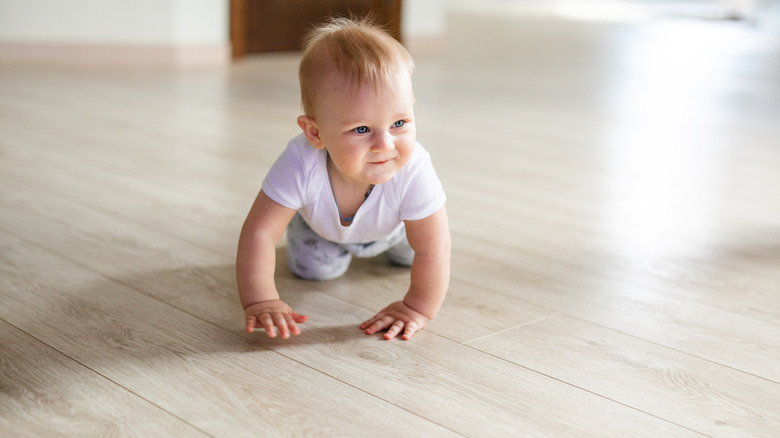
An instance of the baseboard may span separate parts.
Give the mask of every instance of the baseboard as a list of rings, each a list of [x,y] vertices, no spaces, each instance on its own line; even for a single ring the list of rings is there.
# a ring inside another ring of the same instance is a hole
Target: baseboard
[[[230,64],[231,55],[229,43],[220,45],[184,46],[145,46],[82,44],[22,43],[0,42],[0,64],[7,65],[106,67],[177,67],[181,68],[198,67],[216,67]]]

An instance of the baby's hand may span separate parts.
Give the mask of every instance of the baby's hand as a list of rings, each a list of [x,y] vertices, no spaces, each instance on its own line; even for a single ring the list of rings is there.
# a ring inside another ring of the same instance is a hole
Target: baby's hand
[[[382,310],[373,317],[360,325],[360,329],[365,329],[366,334],[370,335],[383,330],[387,329],[383,339],[392,339],[403,331],[402,339],[409,340],[418,331],[422,329],[431,319],[407,306],[403,301],[398,301],[391,304]]]
[[[295,323],[304,323],[308,318],[307,316],[298,314],[291,309],[289,305],[280,300],[269,300],[256,303],[251,305],[245,309],[246,321],[246,331],[252,333],[256,327],[260,326],[265,329],[268,336],[273,338],[277,335],[275,327],[278,329],[282,338],[286,339],[290,337],[290,333],[297,336],[301,332]]]

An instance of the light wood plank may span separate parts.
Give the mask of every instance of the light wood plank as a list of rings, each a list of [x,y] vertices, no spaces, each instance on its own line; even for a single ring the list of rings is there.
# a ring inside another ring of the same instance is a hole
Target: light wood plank
[[[498,246],[515,249],[521,254],[559,264],[566,264],[577,270],[608,278],[613,281],[643,288],[664,289],[672,295],[705,303],[714,303],[723,309],[771,322],[780,317],[780,299],[769,286],[780,278],[771,242],[776,232],[771,228],[724,228],[718,231],[718,237],[703,245],[682,235],[672,236],[675,243],[669,243],[663,251],[650,246],[629,251],[622,240],[609,235],[609,224],[596,217],[583,220],[582,211],[571,212],[550,204],[547,209],[526,206],[525,202],[500,207],[501,214],[481,217],[474,212],[496,209],[497,197],[479,195],[460,190],[457,198],[450,203],[453,216],[460,219],[465,226],[455,222],[453,228],[478,238],[492,241]],[[518,225],[502,218],[519,217],[526,218]],[[484,226],[478,229],[467,227],[476,220],[481,220]],[[546,216],[545,220],[537,219],[542,213]],[[736,288],[743,293],[734,294]]]
[[[479,340],[470,344],[476,348],[530,369],[543,370],[545,374],[643,411],[711,436],[732,437],[776,436],[780,431],[780,415],[776,408],[780,403],[780,384],[772,382],[652,344],[572,317],[561,316]]]
[[[73,156],[60,148],[34,152],[0,141],[0,147],[5,153],[4,160],[0,164],[2,174],[83,205],[157,230],[187,240],[190,244],[233,255],[236,251],[239,230],[256,192],[255,188],[214,199],[187,192],[178,187],[149,180],[119,169],[106,169]],[[204,225],[213,232],[203,233]]]
[[[106,436],[141,436],[150,435],[189,436],[209,436],[180,419],[133,394],[122,387],[56,351],[5,322],[0,320],[0,387],[0,433],[4,436]]]
[[[291,74],[281,88],[265,75],[254,72],[255,80],[250,85],[252,94],[263,99],[233,101],[224,99],[232,93],[228,88],[235,85],[242,93],[240,84],[228,84],[224,75],[217,72],[183,72],[179,74],[140,72],[126,74],[83,71],[80,75],[69,71],[59,71],[46,80],[50,84],[41,88],[36,80],[43,73],[35,70],[12,70],[3,72],[13,81],[0,81],[0,88],[7,97],[0,105],[5,127],[42,147],[54,149],[66,141],[72,155],[88,163],[138,172],[138,165],[143,165],[143,172],[148,178],[172,182],[185,189],[195,183],[201,196],[223,196],[221,188],[233,182],[261,177],[256,161],[244,159],[258,156],[269,167],[278,153],[277,148],[269,155],[263,147],[245,147],[257,143],[257,136],[266,144],[274,139],[277,146],[283,146],[298,129],[295,124],[299,109],[295,100],[274,100],[273,95],[295,93],[297,58],[290,58],[285,67]],[[110,129],[85,130],[78,128],[85,119]],[[50,130],[36,130],[36,120],[46,122]],[[272,63],[264,63],[262,70],[273,71]],[[252,117],[226,117],[234,112]],[[287,130],[279,130],[277,126],[288,126]],[[115,106],[113,102],[122,102],[123,106]],[[71,93],[77,88],[84,93]],[[215,160],[223,164],[215,167]]]
[[[223,265],[227,256],[209,250],[184,244],[179,240],[100,212],[95,211],[1,176],[0,201],[3,206],[3,213],[0,217],[0,227],[23,236],[45,247],[49,250],[117,281],[131,286],[157,298],[163,299],[199,289],[211,290],[226,280],[211,277],[209,271],[201,270],[201,266]],[[164,279],[154,275],[158,270],[170,273]]]

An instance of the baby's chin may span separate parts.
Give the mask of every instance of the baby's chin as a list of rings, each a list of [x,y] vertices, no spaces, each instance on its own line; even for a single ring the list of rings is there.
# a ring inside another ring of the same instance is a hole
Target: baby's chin
[[[384,184],[389,181],[391,180],[393,175],[389,175],[391,176],[381,177],[373,177],[368,179],[369,184],[378,185]]]
[[[375,172],[370,179],[372,184],[378,185],[383,184],[391,180],[396,173],[400,170],[396,168],[391,169],[384,169],[380,172]]]

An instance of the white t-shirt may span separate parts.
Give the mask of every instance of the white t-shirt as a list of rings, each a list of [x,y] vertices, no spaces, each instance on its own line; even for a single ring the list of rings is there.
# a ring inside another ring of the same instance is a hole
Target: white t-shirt
[[[280,205],[296,210],[316,233],[328,240],[339,243],[366,243],[386,238],[402,225],[403,221],[424,219],[439,210],[445,204],[446,196],[433,167],[429,153],[417,142],[409,162],[387,182],[376,186],[357,212],[352,223],[348,226],[341,225],[338,211],[329,180],[326,165],[326,149],[316,149],[309,143],[304,134],[300,134],[289,142],[286,148],[271,168],[262,185],[263,192]]]

